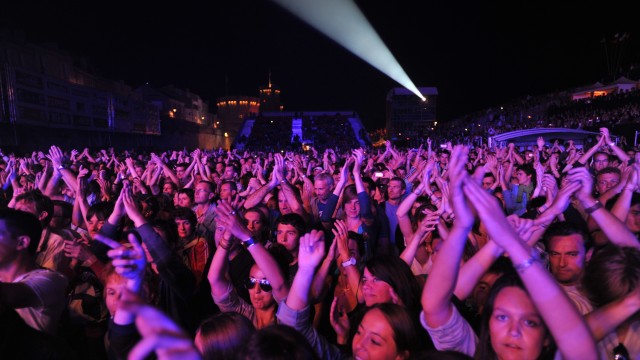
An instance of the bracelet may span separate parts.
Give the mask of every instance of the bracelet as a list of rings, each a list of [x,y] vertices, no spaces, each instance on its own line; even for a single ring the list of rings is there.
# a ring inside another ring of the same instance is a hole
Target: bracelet
[[[612,147],[613,146],[615,145],[615,142],[610,142],[608,145]]]
[[[585,213],[590,214],[603,207],[602,203],[600,201],[596,200],[596,203],[592,206],[584,209]]]
[[[66,169],[64,165],[62,165],[62,164],[58,166],[57,169],[59,170]]]

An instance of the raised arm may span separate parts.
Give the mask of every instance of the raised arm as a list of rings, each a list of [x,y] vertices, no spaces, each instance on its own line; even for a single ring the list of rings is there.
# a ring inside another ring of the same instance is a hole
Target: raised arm
[[[475,208],[480,218],[485,224],[492,239],[505,250],[523,282],[532,301],[543,319],[556,342],[560,352],[565,358],[598,359],[598,353],[592,336],[585,321],[566,294],[552,276],[538,260],[532,251],[531,247],[521,240],[509,224],[503,214],[497,200],[475,183],[470,181],[465,181],[464,192],[470,202]]]
[[[634,234],[626,227],[624,223],[617,218],[610,212],[604,208],[603,204],[592,197],[593,179],[585,167],[581,167],[570,170],[567,180],[571,182],[577,182],[582,185],[575,195],[578,199],[584,208],[586,213],[595,221],[606,236],[611,242],[619,246],[627,246],[640,248],[640,244]]]
[[[610,135],[608,128],[600,128],[600,132],[604,138],[604,144],[608,145],[609,147],[619,159],[623,164],[628,164],[631,159],[629,155],[623,150],[619,147],[617,145],[614,141],[611,140]]]
[[[260,242],[254,242],[251,232],[244,226],[234,210],[226,201],[219,201],[216,209],[217,219],[218,223],[229,231],[236,237],[241,240],[255,261],[257,266],[261,269],[271,284],[273,289],[273,296],[278,302],[286,298],[289,291],[289,287],[274,258]]]
[[[474,217],[463,193],[463,180],[468,177],[465,167],[468,157],[468,148],[461,146],[455,146],[452,152],[449,166],[451,185],[451,194],[450,199],[456,218],[451,230],[439,253],[439,257],[434,263],[430,274],[426,282],[422,295],[422,303],[424,314],[424,320],[429,327],[436,328],[446,324],[452,316],[453,308],[451,297],[456,286],[460,263],[468,234],[474,224]]]
[[[300,238],[300,243],[298,259],[298,270],[294,278],[286,303],[288,307],[294,310],[301,310],[309,305],[309,298],[310,288],[317,266],[321,263],[324,258],[325,253],[324,236],[323,231],[312,230],[311,232],[304,235]]]
[[[270,181],[266,184],[262,186],[254,192],[249,195],[245,201],[244,206],[245,210],[255,206],[259,205],[267,194],[277,187],[279,182],[275,174],[275,168],[273,172],[272,172]]]

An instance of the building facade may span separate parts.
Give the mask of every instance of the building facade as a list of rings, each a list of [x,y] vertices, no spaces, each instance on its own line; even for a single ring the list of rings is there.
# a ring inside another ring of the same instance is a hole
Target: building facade
[[[428,137],[428,133],[437,121],[436,112],[436,103],[438,92],[436,87],[422,87],[418,88],[421,94],[427,99],[423,101],[413,93],[405,88],[399,87],[391,89],[387,94],[386,101],[386,127],[387,133],[390,139],[398,142],[406,143],[410,143],[417,139]]]

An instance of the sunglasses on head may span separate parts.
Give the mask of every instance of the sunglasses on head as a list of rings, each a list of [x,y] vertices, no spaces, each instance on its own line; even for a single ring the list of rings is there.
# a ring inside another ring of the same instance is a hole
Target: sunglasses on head
[[[267,292],[271,292],[272,288],[272,287],[269,281],[265,279],[261,280],[259,280],[254,278],[250,278],[245,281],[245,287],[248,289],[254,289],[256,284],[259,284],[261,290]]]

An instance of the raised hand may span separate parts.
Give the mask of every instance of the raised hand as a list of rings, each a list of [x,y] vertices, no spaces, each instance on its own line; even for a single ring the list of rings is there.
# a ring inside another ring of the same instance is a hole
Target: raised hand
[[[129,360],[145,360],[150,353],[155,352],[159,360],[179,359],[188,360],[200,360],[201,356],[195,347],[189,335],[172,320],[160,310],[152,306],[145,303],[140,297],[129,291],[125,291],[121,299],[118,304],[118,308],[133,314],[136,316],[136,326],[142,338],[130,351],[128,357]]]
[[[591,199],[592,195],[594,179],[593,178],[586,168],[582,167],[574,168],[568,171],[567,181],[572,182],[576,182],[581,185],[579,189],[574,195],[581,201],[585,201]]]
[[[64,154],[60,148],[54,145],[52,146],[51,146],[49,150],[49,154],[47,156],[51,161],[55,169],[57,169],[62,165],[65,160]]]
[[[298,255],[298,260],[299,268],[312,268],[314,269],[323,261],[325,254],[324,233],[322,231],[312,230],[312,231],[304,235],[300,239],[300,243]]]
[[[468,147],[460,145],[456,145],[452,151],[449,166],[449,175],[450,179],[449,194],[449,201],[456,218],[454,225],[460,225],[464,227],[469,227],[473,226],[474,220],[474,216],[464,196],[463,187],[465,181],[472,181],[469,176],[466,170],[466,164],[468,161]]]
[[[215,210],[217,217],[216,217],[218,224],[223,227],[230,232],[239,239],[244,240],[250,237],[251,233],[240,219],[236,212],[231,205],[224,200],[219,201]]]

